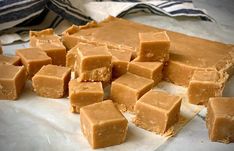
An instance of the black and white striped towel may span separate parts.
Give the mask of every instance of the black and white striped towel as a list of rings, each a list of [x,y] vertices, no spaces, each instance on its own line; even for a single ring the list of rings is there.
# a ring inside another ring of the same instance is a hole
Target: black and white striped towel
[[[158,15],[164,15],[172,17],[185,16],[192,17],[196,17],[206,21],[214,21],[203,9],[195,8],[191,0],[0,0],[0,35],[5,34],[11,32],[21,35],[29,30],[38,30],[50,27],[54,28],[62,24],[65,20],[75,24],[84,24],[92,20],[100,21],[110,15],[118,17],[122,17],[129,14],[138,13],[146,13]],[[3,43],[9,43],[9,41],[3,41]]]

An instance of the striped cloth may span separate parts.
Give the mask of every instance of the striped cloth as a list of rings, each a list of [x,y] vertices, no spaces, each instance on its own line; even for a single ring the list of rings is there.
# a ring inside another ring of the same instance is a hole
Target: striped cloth
[[[100,21],[110,15],[117,17],[123,17],[129,14],[138,13],[146,13],[158,15],[163,15],[172,17],[185,16],[192,17],[196,17],[202,20],[209,21],[215,21],[202,9],[195,8],[191,0],[0,0],[0,34],[2,35],[8,33],[16,33],[20,35],[29,31],[27,30],[38,30],[46,28],[55,28],[61,24],[64,24],[64,21],[68,21],[72,23],[80,25],[92,20]],[[2,43],[10,43],[5,41]]]

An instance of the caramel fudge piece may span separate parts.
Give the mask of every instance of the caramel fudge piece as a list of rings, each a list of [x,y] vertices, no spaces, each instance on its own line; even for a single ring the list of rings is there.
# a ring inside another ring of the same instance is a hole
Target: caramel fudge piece
[[[197,70],[199,71],[195,71],[191,80],[188,87],[188,94],[189,102],[193,104],[200,104],[207,105],[207,103],[210,97],[221,96],[222,96],[223,88],[224,88],[224,84],[226,81],[227,77],[220,77],[222,76],[226,76],[220,74],[216,71],[202,71]]]
[[[83,44],[79,44],[78,48],[78,52],[76,70],[79,76],[79,80],[82,81],[87,81],[94,82],[92,81],[101,82],[109,82],[111,77],[111,61],[112,57],[110,53],[108,51],[107,47],[103,46],[98,46],[86,44],[82,43]]]
[[[128,72],[141,76],[147,78],[154,80],[154,85],[158,84],[161,80],[162,79],[162,75],[163,63],[159,62],[130,62],[128,66]]]
[[[159,32],[166,31],[170,39],[170,59],[164,71],[164,76],[165,80],[170,81],[174,83],[179,85],[188,86],[190,80],[192,76],[194,71],[200,68],[203,69],[211,68],[219,70],[234,70],[234,57],[231,53],[231,51],[233,55],[234,49],[233,45],[225,44],[195,37],[163,29],[152,27],[137,23],[127,20],[113,17],[109,17],[103,21],[99,23],[91,22],[84,26],[78,26],[74,25],[68,29],[63,33],[63,38],[68,44],[73,38],[73,43],[69,44],[75,46],[78,41],[93,42],[98,43],[102,43],[113,46],[120,45],[124,45],[129,47],[132,51],[136,51],[139,47],[139,33],[155,32]]]
[[[227,143],[234,142],[234,109],[234,97],[217,97],[213,98],[210,98],[208,104],[207,111],[206,124],[208,129],[209,137],[211,141],[216,141],[224,143]]]
[[[0,64],[16,65],[20,65],[21,64],[20,57],[16,56],[8,56],[0,55]]]
[[[23,66],[16,66],[4,64],[0,64],[0,99],[5,99],[14,100],[18,98],[22,91],[24,87],[26,79],[27,79],[25,67]]]
[[[134,110],[136,114],[135,118],[133,122],[138,126],[144,129],[155,132],[161,134],[163,134],[172,126],[179,120],[181,101],[181,97],[177,96],[171,95],[165,92],[151,90],[141,97],[136,103]]]
[[[40,70],[43,65],[51,64],[52,62],[51,58],[47,56],[47,54],[39,49],[40,48],[27,48],[23,49],[19,49],[16,51],[16,55],[18,55],[21,59],[22,64],[26,67],[27,73],[30,80],[39,70]]]
[[[128,121],[115,106],[111,100],[107,100],[101,102],[86,106],[81,108],[80,111],[80,116],[81,128],[84,135],[88,140],[93,149],[106,147],[123,143],[125,140],[127,132],[128,126]]]
[[[119,77],[119,78],[112,82],[111,89],[111,93],[110,95],[111,99],[121,105],[124,105],[128,111],[133,112],[135,104],[140,97],[152,88],[154,82],[153,80],[138,76],[127,72],[127,73]]]
[[[169,60],[169,56],[170,40],[166,32],[165,31],[163,32],[157,32],[143,33],[139,33],[139,38],[140,44],[139,48],[138,57],[139,61],[157,61],[164,62]]]
[[[115,79],[119,77],[127,72],[128,63],[130,62],[132,54],[132,52],[128,50],[122,49],[110,48],[107,50],[111,53],[112,57],[112,79]]]
[[[39,95],[44,97],[53,98],[59,98],[63,97],[66,93],[68,89],[68,84],[70,80],[71,74],[71,70],[70,68],[54,65],[45,65],[47,66],[43,66],[35,75],[32,79],[32,84],[35,92]]]
[[[77,79],[76,79],[69,81],[69,97],[71,105],[72,112],[77,113],[79,113],[81,107],[102,101],[104,96],[104,92],[102,87],[102,83],[100,82],[78,82]]]
[[[37,31],[39,32],[34,31],[30,31],[30,46],[39,48],[47,53],[48,56],[52,58],[52,64],[56,65],[60,65],[65,66],[66,58],[66,49],[63,45],[61,41],[59,36],[55,35],[52,29],[45,29],[47,30]]]

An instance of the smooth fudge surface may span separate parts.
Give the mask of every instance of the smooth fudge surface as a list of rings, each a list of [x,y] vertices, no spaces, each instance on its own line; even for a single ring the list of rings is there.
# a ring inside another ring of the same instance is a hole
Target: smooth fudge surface
[[[127,111],[133,112],[134,110],[134,106],[138,99],[153,87],[154,80],[149,79],[130,73],[127,72],[127,73],[121,76],[114,81],[112,83],[111,88],[111,92],[110,97],[112,100],[120,105],[124,105],[125,106]]]
[[[21,59],[22,64],[26,67],[27,73],[30,80],[39,70],[40,70],[42,66],[49,64],[53,63],[52,62],[51,58],[47,56],[47,54],[43,51],[42,51],[38,48],[26,48],[22,49],[18,49],[16,52],[16,56],[17,54]]]
[[[209,99],[207,110],[206,124],[208,129],[209,137],[211,141],[216,141],[224,143],[227,143],[234,142],[234,97],[214,97]]]
[[[26,73],[25,67],[23,66],[17,66],[2,64],[0,64],[0,99],[5,99],[14,100],[18,98],[22,92],[27,78]]]
[[[112,57],[112,79],[115,79],[119,77],[127,72],[128,63],[130,62],[132,56],[132,52],[128,50],[124,49],[108,48],[108,51],[111,53]]]
[[[203,71],[198,70],[196,71],[195,71],[189,83],[188,90],[188,94],[189,102],[193,104],[200,104],[207,105],[208,101],[210,97],[215,97],[222,96],[223,88],[224,90],[224,85],[227,79],[228,78],[221,74],[216,71]]]
[[[155,32],[139,33],[139,40],[140,44],[138,52],[138,60],[141,61],[148,61],[146,62],[153,61],[157,61],[164,62],[169,60],[169,56],[170,40],[166,32],[165,31],[163,32]]]
[[[32,84],[35,92],[39,95],[44,97],[53,98],[60,98],[64,96],[67,92],[68,90],[68,84],[70,80],[71,74],[71,69],[67,67],[65,67],[54,65],[45,65],[47,66],[43,66],[35,75],[32,79]]]
[[[66,49],[62,42],[60,41],[60,37],[54,34],[53,30],[51,29],[45,29],[47,30],[37,31],[39,32],[33,31],[31,31],[30,34],[30,46],[39,48],[47,53],[48,56],[52,58],[52,64],[56,65],[60,65],[65,66],[66,58]]]
[[[128,128],[128,122],[127,120],[122,114],[115,106],[113,102],[111,100],[108,100],[89,105],[81,108],[80,110],[80,114],[81,128],[84,135],[87,139],[93,149],[106,147],[123,143],[125,141]]]
[[[86,81],[95,82],[93,81],[100,82],[109,82],[111,78],[111,63],[112,57],[110,53],[108,52],[108,48],[105,46],[98,46],[87,44],[81,43],[83,44],[79,44],[78,48],[78,52],[77,61],[76,70],[79,76],[79,80],[82,81]]]
[[[77,113],[79,113],[81,107],[89,105],[95,103],[103,101],[104,96],[104,92],[102,87],[102,83],[100,82],[80,82],[76,80],[78,79],[74,79],[69,82],[69,97],[71,105],[72,112]]]
[[[129,63],[128,68],[128,72],[141,76],[147,78],[154,80],[154,84],[156,85],[157,84],[161,81],[162,77],[163,63],[159,62],[137,62],[133,61]]]
[[[136,115],[134,120],[133,121],[136,125],[144,129],[155,132],[161,134],[163,134],[172,126],[179,120],[181,101],[181,97],[172,95],[165,92],[150,90],[150,91],[143,95],[136,103],[134,110]]]
[[[179,85],[188,86],[189,81],[193,74],[194,70],[201,68],[214,68],[220,70],[227,70],[229,69],[234,70],[234,64],[233,45],[230,45],[203,39],[175,32],[148,26],[119,18],[110,17],[105,20],[99,23],[91,22],[84,26],[75,26],[75,25],[63,32],[63,38],[68,40],[73,39],[73,45],[76,45],[75,38],[77,42],[79,40],[89,42],[104,43],[108,45],[124,45],[129,47],[135,52],[139,47],[139,38],[137,34],[147,32],[157,32],[166,31],[169,37],[171,42],[170,47],[170,59],[164,71],[165,79]]]
[[[10,56],[0,55],[0,64],[16,65],[20,65],[21,64],[20,57],[18,56]]]

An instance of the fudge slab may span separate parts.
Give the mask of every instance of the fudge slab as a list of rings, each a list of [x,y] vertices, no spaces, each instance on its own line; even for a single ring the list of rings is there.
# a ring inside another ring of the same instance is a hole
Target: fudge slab
[[[187,94],[188,93],[189,102],[193,104],[207,105],[208,101],[210,97],[215,97],[222,96],[223,88],[224,90],[224,85],[227,79],[224,74],[221,74],[216,71],[202,71],[196,70],[193,75],[190,82],[189,83],[188,90]]]
[[[93,81],[100,82],[109,82],[111,78],[111,63],[112,57],[110,53],[108,52],[108,48],[105,46],[97,46],[88,44],[80,43],[78,47],[78,52],[77,59],[76,70],[79,76],[79,80],[82,81],[86,81],[95,82]]]
[[[30,31],[30,46],[39,48],[47,53],[48,56],[52,58],[52,64],[57,65],[65,66],[66,58],[66,49],[62,42],[60,41],[60,37],[54,34],[53,30],[51,29],[44,29],[46,30],[38,31]]]
[[[114,81],[112,83],[111,88],[111,92],[110,97],[112,100],[120,105],[124,105],[125,106],[127,111],[133,112],[134,110],[134,106],[138,99],[153,87],[154,80],[149,79],[130,73],[127,72],[127,73],[121,76]]]
[[[207,110],[206,124],[208,129],[209,137],[211,141],[216,141],[224,143],[229,143],[234,142],[234,97],[214,97],[209,99]]]
[[[70,68],[54,65],[45,65],[47,66],[43,66],[35,75],[32,79],[32,84],[35,92],[40,96],[51,98],[60,98],[64,96],[67,93],[68,89],[68,84],[70,80],[71,76],[71,70]]]
[[[71,107],[73,113],[80,113],[80,108],[84,106],[103,101],[104,93],[101,82],[80,82],[76,80],[78,79],[74,79],[69,82],[69,96]]]
[[[97,103],[83,107],[80,110],[80,116],[81,128],[84,135],[88,140],[92,148],[96,149],[97,148],[101,148],[119,144],[123,143],[125,141],[128,128],[128,122],[127,120],[122,114],[115,106],[111,100],[107,100],[99,103]]]
[[[16,55],[18,55],[21,59],[22,64],[25,66],[27,71],[28,77],[30,79],[40,70],[42,66],[49,64],[53,63],[52,62],[51,58],[47,56],[47,54],[43,51],[38,48],[25,48],[23,49],[19,49],[16,51]]]
[[[136,52],[137,49],[139,49],[139,38],[137,34],[147,32],[159,32],[166,31],[170,39],[170,59],[165,69],[165,79],[179,85],[188,86],[190,78],[192,77],[194,70],[202,68],[202,69],[211,68],[219,70],[225,70],[225,71],[229,69],[234,70],[234,54],[233,45],[230,45],[203,39],[175,32],[148,26],[119,18],[109,17],[107,19],[99,23],[91,22],[84,26],[78,26],[74,25],[70,27],[70,28],[63,32],[63,40],[71,45],[75,46],[78,41],[83,41],[87,42],[107,44],[109,46],[117,46],[124,45],[129,47],[132,51]]]
[[[169,56],[170,40],[166,32],[165,31],[163,32],[155,32],[139,33],[139,40],[140,44],[138,53],[138,57],[139,61],[147,61],[145,62],[156,61],[165,62],[169,60]]]
[[[109,48],[108,47],[108,51],[111,53],[112,57],[112,79],[115,79],[119,77],[127,72],[128,65],[131,59],[132,53],[131,51],[125,49]]]
[[[0,55],[0,64],[17,65],[16,66],[21,64],[20,57],[18,56],[8,56]]]
[[[181,97],[172,95],[165,92],[151,90],[148,92],[139,99],[136,104],[134,110],[136,115],[134,120],[133,121],[136,125],[144,129],[155,132],[161,134],[163,134],[172,126],[179,120],[181,102],[182,98]]]
[[[26,74],[26,70],[24,66],[17,66],[2,64],[0,64],[0,99],[5,99],[14,100],[18,98],[22,92],[27,78]]]
[[[128,68],[128,72],[141,76],[147,78],[154,80],[154,85],[158,84],[161,81],[162,77],[163,63],[159,62],[137,62],[133,61],[129,63]]]

